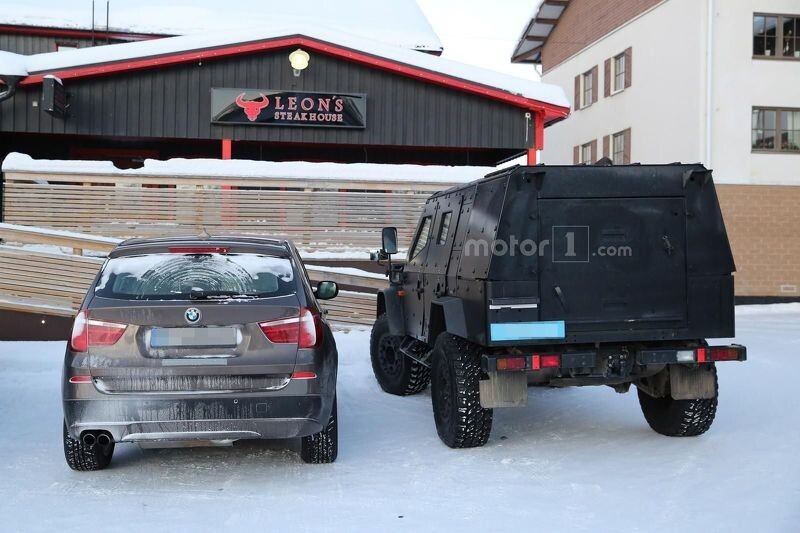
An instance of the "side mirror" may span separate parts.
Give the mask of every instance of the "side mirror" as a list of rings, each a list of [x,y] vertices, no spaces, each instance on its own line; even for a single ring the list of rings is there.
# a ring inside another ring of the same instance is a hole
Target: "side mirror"
[[[384,227],[382,231],[382,251],[386,254],[394,254],[398,252],[397,245],[397,229],[394,227]]]
[[[328,300],[334,298],[338,295],[339,289],[337,283],[332,281],[320,281],[315,291],[315,295],[317,299],[324,300]]]

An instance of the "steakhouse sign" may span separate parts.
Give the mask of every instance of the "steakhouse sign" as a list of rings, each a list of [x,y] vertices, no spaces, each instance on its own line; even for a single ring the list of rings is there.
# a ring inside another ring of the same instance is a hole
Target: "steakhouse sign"
[[[274,90],[211,88],[211,122],[218,124],[240,124],[286,126],[307,126],[349,128],[366,128],[366,94],[341,94]]]

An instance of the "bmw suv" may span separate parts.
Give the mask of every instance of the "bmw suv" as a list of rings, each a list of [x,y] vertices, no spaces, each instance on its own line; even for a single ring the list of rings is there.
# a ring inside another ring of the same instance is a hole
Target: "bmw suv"
[[[308,463],[334,462],[338,446],[336,398],[337,354],[334,338],[317,301],[337,296],[337,284],[325,280],[313,288],[292,242],[254,237],[194,237],[127,240],[112,251],[92,284],[75,319],[65,358],[63,378],[64,450],[67,463],[74,470],[99,470],[109,465],[116,443],[206,443],[220,446],[241,439],[301,438],[301,458]]]

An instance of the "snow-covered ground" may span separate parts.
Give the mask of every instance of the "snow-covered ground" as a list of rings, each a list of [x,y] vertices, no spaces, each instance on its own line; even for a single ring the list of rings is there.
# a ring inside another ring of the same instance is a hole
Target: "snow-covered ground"
[[[605,387],[561,390],[530,389],[528,408],[496,411],[492,437],[484,448],[468,450],[448,450],[436,437],[428,392],[407,399],[382,394],[370,373],[367,330],[336,333],[341,359],[339,388],[340,456],[335,465],[303,465],[292,447],[282,442],[242,442],[231,448],[143,450],[134,445],[119,445],[110,469],[93,473],[75,473],[66,468],[61,449],[60,370],[63,342],[0,343],[0,512],[4,531],[33,530],[238,530],[246,527],[259,530],[415,531],[419,530],[492,531],[575,530],[708,531],[800,531],[800,413],[796,381],[800,375],[800,304],[738,308],[737,341],[749,346],[749,362],[719,364],[720,406],[713,429],[700,438],[678,439],[659,436],[647,428],[634,394],[620,395]]]

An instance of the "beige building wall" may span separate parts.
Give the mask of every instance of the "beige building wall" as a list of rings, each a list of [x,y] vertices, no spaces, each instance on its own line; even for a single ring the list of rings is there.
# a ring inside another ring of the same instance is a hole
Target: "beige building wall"
[[[800,153],[762,153],[751,151],[751,118],[753,106],[800,108],[800,60],[756,59],[752,54],[753,13],[800,15],[800,0],[713,0],[713,20],[709,28],[709,0],[626,1],[611,21],[596,0],[573,0],[543,51],[544,70],[543,81],[560,85],[573,100],[575,76],[598,67],[598,100],[586,108],[574,110],[570,118],[548,128],[542,161],[547,164],[572,164],[577,146],[594,141],[601,147],[605,136],[630,128],[630,161],[643,163],[700,162],[714,169],[714,176],[737,266],[736,291],[739,296],[800,296]],[[632,85],[616,95],[604,96],[604,62],[630,47],[632,51]],[[575,45],[576,37],[594,13],[608,33],[582,49]],[[709,55],[709,29],[712,43]]]
[[[574,147],[596,140],[602,145],[602,137],[631,128],[631,161],[652,163],[695,162],[701,161],[704,90],[705,57],[701,51],[705,46],[704,32],[706,15],[703,3],[696,0],[668,0],[651,8],[570,58],[546,71],[542,81],[562,86],[570,98],[574,100],[574,77],[597,66],[599,73],[598,101],[583,109],[573,110],[570,118],[547,129],[542,161],[547,164],[572,164]],[[604,96],[604,61],[625,51],[630,46],[632,50],[631,86],[608,97]]]
[[[800,109],[800,60],[754,59],[752,55],[752,29],[754,13],[790,14],[800,16],[800,0],[715,0],[714,43],[712,70],[712,113],[713,119],[711,164],[716,182],[730,183],[775,184],[800,186],[800,153],[755,153],[751,151],[751,113],[754,106],[793,108]]]

